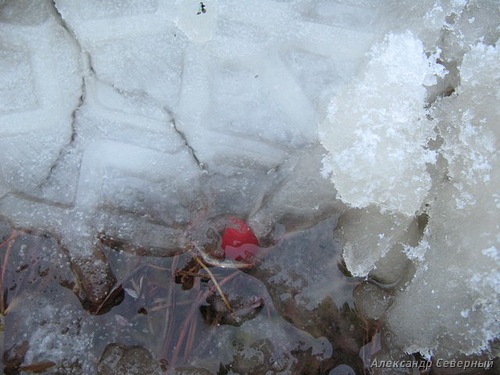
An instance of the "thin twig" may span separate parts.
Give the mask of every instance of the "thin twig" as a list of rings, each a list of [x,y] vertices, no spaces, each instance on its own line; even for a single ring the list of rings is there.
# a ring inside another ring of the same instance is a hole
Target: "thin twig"
[[[228,259],[222,260],[217,259],[213,257],[209,254],[201,249],[196,243],[192,243],[192,249],[194,249],[193,253],[194,253],[202,259],[204,263],[209,265],[226,269],[250,269],[254,265],[246,263]]]
[[[175,309],[177,305],[175,294],[174,281],[174,274],[179,262],[179,255],[175,255],[172,259],[171,267],[170,278],[166,303],[167,307],[165,311],[165,337],[164,344],[162,352],[166,353],[172,341],[173,333],[173,328]]]
[[[195,319],[191,319],[191,324],[190,322],[188,337],[184,350],[184,356],[187,358],[191,352],[195,338],[195,336],[197,328],[197,320]]]
[[[113,298],[117,297],[117,293],[119,293],[124,290],[123,288],[123,284],[119,284],[119,285],[110,291],[99,306],[98,307],[95,312],[96,315],[99,315],[101,312],[106,303]]]
[[[199,292],[195,302],[191,307],[188,313],[181,326],[179,335],[175,349],[172,357],[170,362],[172,367],[175,367],[175,365],[179,356],[180,351],[187,333],[188,328],[193,320],[194,314],[198,307],[205,298],[206,300],[205,294],[207,294],[200,291]]]
[[[165,302],[166,303],[161,304],[157,304],[152,307],[148,309],[148,311],[153,312],[165,309],[168,309],[172,307],[173,305],[174,304],[169,304]],[[186,301],[188,300],[180,302],[175,302],[175,305],[178,306],[183,306],[188,305],[192,303],[192,301]]]
[[[195,312],[197,311],[202,302],[208,298],[213,292],[212,290],[208,290],[204,292],[200,292],[194,303],[192,305],[185,319],[184,320],[180,329],[180,334],[172,357],[170,362],[172,367],[175,367],[179,354],[181,348],[185,338],[187,329],[194,317]],[[226,277],[218,284],[222,285],[229,281],[239,274],[239,271],[236,271]]]
[[[18,232],[13,232],[11,236],[4,242],[0,246],[2,246],[6,243],[8,243],[4,258],[4,262],[2,267],[2,271],[0,279],[0,313],[5,314],[7,309],[6,302],[4,299],[4,289],[3,285],[5,278],[7,267],[9,256],[14,242],[12,241],[18,237]]]
[[[213,274],[205,264],[196,256],[194,258],[209,275],[215,286],[217,290],[221,296],[224,302],[231,313],[234,313],[234,311],[226,297],[221,288],[219,284]]]

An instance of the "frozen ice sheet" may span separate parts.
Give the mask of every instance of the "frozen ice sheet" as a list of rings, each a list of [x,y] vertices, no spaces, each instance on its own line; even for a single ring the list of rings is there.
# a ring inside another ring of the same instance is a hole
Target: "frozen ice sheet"
[[[352,208],[341,220],[346,264],[353,274],[376,280],[382,286],[400,281],[406,286],[397,292],[387,316],[398,349],[440,353],[473,352],[488,348],[489,341],[498,336],[498,191],[498,67],[499,9],[497,1],[426,0],[417,4],[412,1],[304,1],[204,2],[136,0],[74,2],[66,0],[48,1],[2,0],[0,10],[0,214],[15,225],[56,233],[68,251],[74,267],[84,278],[88,294],[100,304],[115,281],[99,249],[99,239],[108,234],[115,241],[157,255],[172,255],[190,241],[204,241],[206,223],[228,213],[246,218],[260,237],[279,238],[284,232],[309,227],[328,216]],[[324,154],[331,181],[321,178],[320,167]],[[328,294],[328,281],[319,282],[316,297]],[[436,312],[436,322],[426,325],[427,311]],[[325,151],[321,149],[317,128],[319,122]],[[442,335],[438,337],[428,330],[440,326]],[[419,347],[408,343],[421,337]],[[420,299],[415,311],[411,301]],[[467,292],[458,296],[456,287]]]
[[[162,249],[168,251],[200,236],[189,232],[189,225],[228,213],[251,218],[260,236],[266,236],[277,222],[291,219],[309,226],[336,210],[335,193],[319,175],[318,163],[322,156],[317,143],[316,126],[320,102],[351,76],[374,39],[374,29],[359,26],[358,11],[373,22],[376,15],[360,6],[340,5],[343,13],[354,16],[331,24],[311,18],[315,7],[269,1],[247,4],[205,1],[203,10],[199,2],[118,1],[77,3],[63,0],[46,1],[34,5],[27,1],[3,1],[0,7],[1,46],[0,61],[5,73],[0,80],[0,143],[0,190],[2,215],[18,226],[41,229],[59,234],[72,257],[90,265],[100,236],[104,233],[119,241],[146,248]],[[302,199],[304,186],[310,183],[308,199]],[[326,82],[319,76],[331,75]],[[309,84],[312,77],[318,85]]]
[[[0,196],[11,190],[32,194],[36,188],[49,173],[62,148],[70,141],[72,133],[72,116],[82,94],[82,81],[78,47],[76,43],[53,16],[49,6],[33,6],[26,10],[26,15],[20,23],[14,16],[19,16],[17,7],[10,3],[2,7],[2,20],[0,20],[0,66],[2,73],[0,80]],[[14,15],[8,22],[4,21]]]

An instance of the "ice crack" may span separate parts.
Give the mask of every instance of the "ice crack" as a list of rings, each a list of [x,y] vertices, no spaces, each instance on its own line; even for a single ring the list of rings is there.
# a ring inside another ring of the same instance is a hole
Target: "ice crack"
[[[84,103],[85,95],[85,80],[82,74],[81,94],[78,100],[78,102],[71,114],[71,134],[69,142],[64,146],[61,149],[58,155],[55,159],[46,176],[39,185],[39,189],[43,189],[50,179],[53,173],[57,166],[61,161],[64,156],[68,151],[74,143],[76,138],[77,132],[76,119],[77,111],[81,108]]]
[[[81,107],[84,104],[86,91],[85,81],[85,77],[83,72],[81,60],[80,61],[81,79],[79,89],[80,94],[76,105],[71,114],[71,134],[69,142],[63,147],[61,149],[58,155],[55,159],[48,172],[46,177],[41,182],[39,185],[40,190],[46,185],[58,164],[74,142],[76,137],[76,116],[77,112]],[[79,50],[83,55],[84,51],[73,29],[67,24],[59,10],[54,0],[52,2],[57,18],[56,18],[59,23],[71,38]],[[90,62],[90,55],[89,60]]]
[[[60,25],[65,29],[74,41],[75,43],[78,47],[80,51],[84,52],[84,51],[73,28],[67,23],[61,13],[56,4],[55,0],[53,0],[52,3],[54,7],[55,12],[59,20]]]
[[[202,171],[207,171],[207,167],[205,163],[201,162],[197,155],[195,150],[194,149],[190,144],[184,132],[183,132],[177,127],[175,118],[171,113],[171,116],[169,116],[173,119],[170,121],[171,125],[174,130],[181,138],[183,142],[188,149],[190,154],[191,155],[198,166]],[[167,110],[167,111],[170,115],[170,111]]]

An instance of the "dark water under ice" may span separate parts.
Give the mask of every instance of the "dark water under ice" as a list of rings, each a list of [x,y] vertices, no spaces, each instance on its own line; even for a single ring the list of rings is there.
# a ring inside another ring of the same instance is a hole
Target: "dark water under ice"
[[[310,374],[327,373],[338,365],[346,365],[360,373],[364,365],[358,354],[361,347],[371,340],[372,325],[355,314],[352,294],[358,281],[343,274],[339,248],[333,240],[334,219],[328,219],[310,229],[285,235],[276,245],[265,250],[261,260],[250,270],[227,269],[219,267],[209,267],[235,312],[231,315],[210,279],[196,277],[190,290],[183,290],[183,285],[175,283],[175,270],[185,269],[193,255],[189,253],[164,258],[133,255],[103,246],[103,252],[116,279],[113,291],[92,315],[79,300],[79,285],[87,281],[77,278],[71,271],[67,257],[55,237],[10,229],[5,223],[2,227],[2,332],[4,336],[3,368],[5,373],[15,373],[20,370],[39,369],[42,373],[109,374],[114,373],[253,374]],[[203,269],[197,273],[207,275]]]

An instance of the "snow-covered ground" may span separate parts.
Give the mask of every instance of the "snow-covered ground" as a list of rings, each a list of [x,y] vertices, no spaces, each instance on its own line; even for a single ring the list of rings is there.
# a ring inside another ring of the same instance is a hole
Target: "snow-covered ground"
[[[435,0],[407,1],[379,0],[204,1],[180,0],[36,0],[0,0],[0,215],[16,227],[54,234],[68,253],[74,272],[86,281],[82,287],[86,299],[99,306],[115,281],[97,244],[104,237],[153,254],[172,255],[192,243],[204,244],[208,228],[226,214],[245,218],[262,242],[273,243],[285,234],[313,226],[328,217],[340,217],[335,235],[342,247],[346,267],[353,276],[366,277],[372,285],[356,295],[359,309],[384,321],[385,355],[396,352],[448,357],[481,353],[498,356],[491,344],[500,337],[500,160],[500,53],[497,44],[500,33],[500,4],[494,0]],[[312,295],[328,295],[326,281]],[[380,298],[392,301],[380,313]]]

